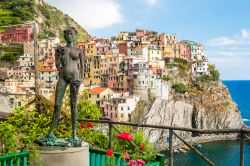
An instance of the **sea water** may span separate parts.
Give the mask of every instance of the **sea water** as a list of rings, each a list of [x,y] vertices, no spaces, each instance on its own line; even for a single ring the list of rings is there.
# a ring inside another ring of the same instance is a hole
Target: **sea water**
[[[210,160],[214,162],[216,166],[239,166],[240,150],[239,141],[216,141],[218,142],[206,143],[196,147],[197,149],[207,156]],[[222,81],[228,88],[234,101],[236,102],[241,112],[242,117],[245,125],[250,127],[250,81]],[[208,165],[207,163],[191,150],[187,153],[174,154],[174,166],[204,166]],[[250,166],[250,141],[245,142],[244,149],[244,162],[245,166]]]

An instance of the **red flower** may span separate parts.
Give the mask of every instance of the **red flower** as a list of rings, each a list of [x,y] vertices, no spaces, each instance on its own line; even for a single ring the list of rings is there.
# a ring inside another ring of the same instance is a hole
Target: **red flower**
[[[140,150],[144,150],[144,148],[145,148],[143,144],[140,146]]]
[[[145,161],[141,159],[139,159],[138,161],[137,159],[137,164],[138,166],[142,166],[145,165]]]
[[[106,152],[106,155],[109,156],[113,156],[113,151],[110,149],[109,148]]]
[[[134,139],[133,136],[128,133],[124,132],[124,133],[119,134],[118,133],[117,138],[124,140],[132,141]]]
[[[87,127],[89,128],[93,128],[94,126],[94,124],[92,123],[88,123]]]
[[[85,128],[85,126],[83,123],[81,124],[80,125],[81,128]]]
[[[129,162],[129,166],[136,166],[137,165],[137,161],[135,160],[130,160]]]

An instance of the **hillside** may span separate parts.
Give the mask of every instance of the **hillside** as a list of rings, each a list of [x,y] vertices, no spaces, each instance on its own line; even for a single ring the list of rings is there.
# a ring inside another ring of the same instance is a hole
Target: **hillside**
[[[35,0],[0,0],[0,26],[18,24],[28,21],[36,20],[39,24],[40,31],[39,38],[43,38],[52,37],[56,36],[61,38],[62,40],[63,31],[66,27],[70,27],[71,26],[75,27],[78,31],[78,35],[77,39],[78,41],[82,41],[87,40],[85,39],[89,37],[89,34],[78,24],[71,18],[70,17],[54,7],[50,6],[50,5],[44,1],[42,5],[40,4],[35,3]]]
[[[210,70],[211,76],[207,75],[208,76],[193,77],[191,73],[191,67],[189,63],[185,64],[178,64],[178,73],[175,77],[171,77],[165,80],[163,84],[169,87],[169,96],[167,100],[162,99],[158,96],[156,94],[150,93],[151,89],[148,89],[147,97],[145,97],[137,104],[137,108],[132,114],[132,122],[137,122],[139,121],[144,124],[149,124],[184,127],[199,129],[229,129],[242,127],[243,123],[238,107],[232,99],[227,87],[219,80],[219,74],[215,67],[211,65]],[[167,130],[166,131],[151,129],[145,129],[144,131],[153,143],[160,149],[169,143],[165,141],[165,137],[169,134]],[[228,136],[218,136],[212,135],[200,136],[195,133],[185,132],[180,132],[181,136],[184,138],[194,142],[201,142],[219,139],[224,139]]]

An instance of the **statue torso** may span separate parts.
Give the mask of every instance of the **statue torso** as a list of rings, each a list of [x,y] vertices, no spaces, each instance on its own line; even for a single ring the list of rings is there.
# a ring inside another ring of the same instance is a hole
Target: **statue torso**
[[[80,79],[80,58],[81,50],[77,48],[73,47],[72,48],[66,47],[64,49],[65,51],[61,56],[62,65],[61,70],[59,74],[59,76],[64,78],[66,81],[70,81]]]

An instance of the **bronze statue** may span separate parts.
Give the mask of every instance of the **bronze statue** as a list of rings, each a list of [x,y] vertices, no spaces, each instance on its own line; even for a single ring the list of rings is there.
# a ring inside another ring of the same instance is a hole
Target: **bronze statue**
[[[56,50],[56,66],[59,73],[59,78],[56,89],[55,98],[54,112],[53,114],[51,126],[48,135],[43,138],[39,139],[35,141],[41,145],[60,146],[81,146],[82,141],[77,137],[76,133],[77,111],[77,98],[80,86],[82,82],[83,78],[84,59],[84,55],[82,50],[74,47],[74,43],[76,36],[77,32],[75,28],[70,28],[65,30],[64,31],[64,37],[67,43],[68,44],[64,47],[59,46]],[[70,88],[70,103],[71,107],[72,129],[72,138],[67,139],[63,140],[56,138],[53,133],[56,127],[60,117],[61,107],[63,99],[66,89],[69,84]]]

